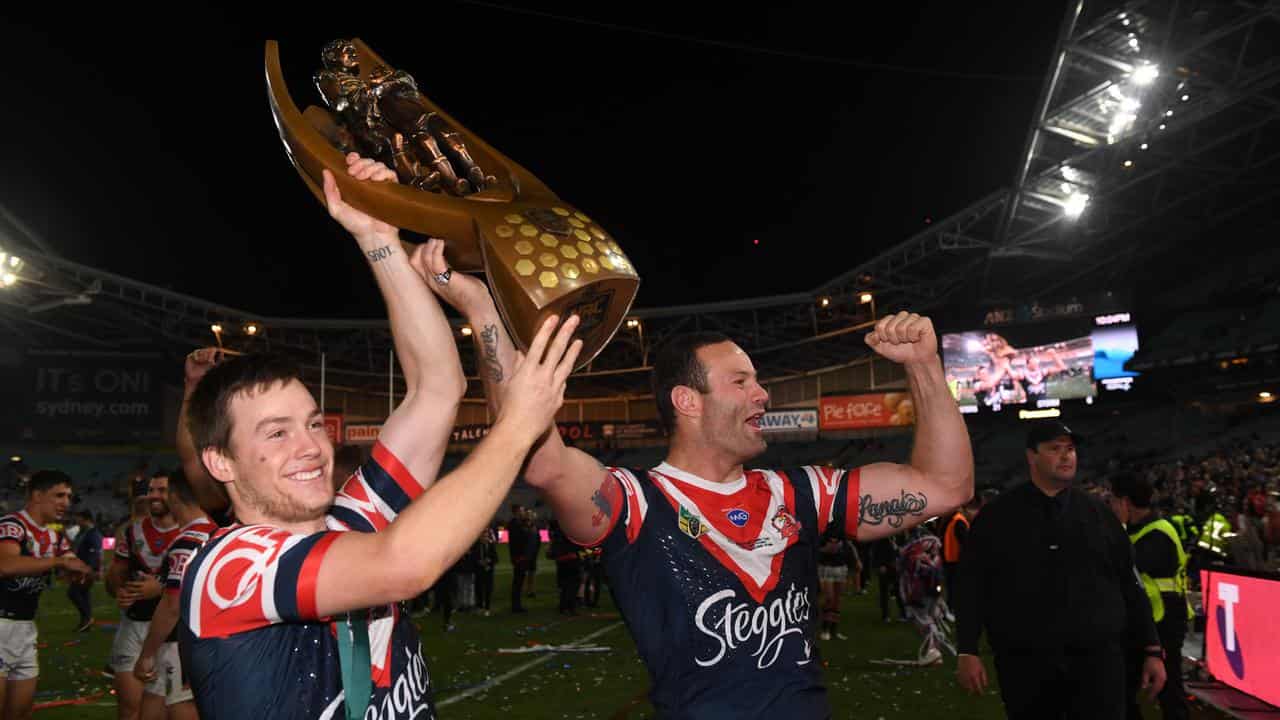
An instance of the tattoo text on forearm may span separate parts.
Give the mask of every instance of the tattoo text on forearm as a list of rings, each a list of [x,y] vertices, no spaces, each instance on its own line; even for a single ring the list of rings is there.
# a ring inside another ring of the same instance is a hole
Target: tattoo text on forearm
[[[860,523],[871,525],[880,525],[886,523],[891,527],[898,528],[902,526],[905,515],[921,516],[928,505],[924,492],[914,493],[902,490],[898,498],[892,498],[881,501],[874,501],[869,493],[861,496],[859,506]]]
[[[496,325],[491,324],[484,327],[480,335],[484,357],[484,361],[491,381],[495,383],[501,383],[503,379],[503,370],[498,357],[498,330]]]
[[[394,252],[393,246],[385,245],[365,252],[371,263],[377,263],[392,256]]]

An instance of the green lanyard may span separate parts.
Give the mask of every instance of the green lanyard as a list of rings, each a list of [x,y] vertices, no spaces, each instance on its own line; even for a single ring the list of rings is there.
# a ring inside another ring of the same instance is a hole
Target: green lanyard
[[[372,691],[371,657],[367,621],[364,611],[348,613],[346,620],[336,623],[339,656],[345,700],[344,704],[347,720],[361,720],[365,714],[369,704]]]

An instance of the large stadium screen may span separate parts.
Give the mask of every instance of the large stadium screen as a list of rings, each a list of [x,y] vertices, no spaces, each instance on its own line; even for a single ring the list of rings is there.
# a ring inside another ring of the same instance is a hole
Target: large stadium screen
[[[947,334],[942,337],[943,357],[948,383],[963,412],[998,412],[1010,405],[1025,409],[1057,407],[1062,401],[1093,398],[1099,390],[1128,390],[1136,373],[1126,370],[1123,365],[1136,353],[1138,342],[1137,330],[1126,312],[1111,315],[1051,323]]]

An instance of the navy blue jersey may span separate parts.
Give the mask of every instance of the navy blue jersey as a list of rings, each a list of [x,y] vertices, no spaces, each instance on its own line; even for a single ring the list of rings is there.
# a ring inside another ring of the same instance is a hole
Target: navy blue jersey
[[[735,483],[711,483],[664,463],[649,472],[611,469],[626,497],[601,542],[610,586],[652,680],[651,700],[663,720],[767,718],[825,719],[831,715],[815,639],[819,604],[817,562],[820,537],[831,527],[852,538],[856,533],[859,472],[807,467],[789,471],[749,470]]]
[[[167,528],[158,527],[151,515],[128,524],[123,537],[123,542],[116,545],[114,561],[127,564],[126,582],[139,579],[145,575],[152,575],[163,581],[163,556],[180,531],[177,525]],[[140,622],[150,621],[159,602],[158,598],[136,600],[125,611],[125,617]]]
[[[189,563],[181,583],[180,643],[183,667],[189,676],[201,720],[245,720],[249,718],[312,720],[344,717],[345,709],[334,621],[318,615],[316,605],[317,579],[324,553],[344,531],[375,532],[384,529],[423,489],[388,449],[379,443],[374,447],[371,459],[355,472],[339,492],[327,520],[329,530],[304,536],[266,525],[233,526],[217,531]],[[369,720],[408,719],[433,720],[435,713],[427,670],[416,630],[397,604],[369,610],[373,689],[365,717]]]
[[[21,557],[48,558],[69,554],[71,550],[68,542],[63,534],[36,523],[25,510],[0,516],[0,540],[19,544]],[[13,576],[0,580],[0,618],[19,620],[34,620],[38,608],[39,596],[48,586],[52,572],[34,576]]]

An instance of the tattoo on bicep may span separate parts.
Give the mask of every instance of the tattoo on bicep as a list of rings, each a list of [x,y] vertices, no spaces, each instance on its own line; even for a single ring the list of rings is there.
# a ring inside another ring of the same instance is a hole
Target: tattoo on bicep
[[[615,495],[617,488],[612,478],[606,477],[600,486],[593,493],[591,500],[597,510],[592,517],[592,527],[598,527],[609,520],[613,514],[613,503],[610,498],[611,491]]]
[[[927,506],[927,498],[923,492],[914,493],[902,490],[899,497],[874,502],[870,494],[865,494],[860,497],[859,510],[860,522],[867,525],[880,525],[886,523],[893,528],[900,528],[906,516],[922,516]]]
[[[499,337],[497,325],[485,325],[480,334],[485,366],[490,380],[495,383],[500,383],[503,379],[503,370],[498,355],[498,343]]]
[[[377,263],[392,256],[394,252],[393,246],[387,245],[365,252],[371,263]]]

